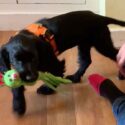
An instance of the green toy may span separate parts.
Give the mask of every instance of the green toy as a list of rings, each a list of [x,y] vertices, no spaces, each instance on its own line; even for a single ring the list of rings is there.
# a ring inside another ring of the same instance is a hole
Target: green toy
[[[30,82],[30,84],[25,82],[21,80],[17,72],[15,72],[17,71],[13,69],[11,70],[10,70],[4,73],[6,74],[2,75],[4,74],[0,74],[0,85],[3,86],[3,85],[7,86],[11,88],[17,88],[23,85],[30,85],[34,85],[35,83],[36,82],[32,82],[32,84]],[[41,80],[50,88],[54,90],[56,90],[55,86],[57,86],[61,84],[67,84],[73,82],[69,80],[64,78],[58,77],[46,72],[45,73],[41,72],[39,72],[39,76],[37,80]]]

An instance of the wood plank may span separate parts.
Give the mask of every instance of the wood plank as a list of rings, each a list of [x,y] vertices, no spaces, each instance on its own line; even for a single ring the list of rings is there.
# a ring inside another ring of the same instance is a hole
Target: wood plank
[[[115,63],[101,55],[93,49],[92,50],[91,52],[92,56],[92,63],[82,78],[82,79],[81,83],[72,85],[60,86],[59,88],[60,92],[53,95],[48,96],[38,95],[36,94],[36,90],[41,84],[40,80],[35,86],[31,87],[26,87],[25,96],[26,96],[27,108],[26,114],[22,117],[18,117],[13,113],[12,108],[12,95],[10,91],[7,87],[0,88],[0,117],[1,125],[30,125],[35,125],[33,124],[39,125],[43,124],[44,125],[116,125],[116,123],[112,110],[111,106],[107,100],[102,97],[98,96],[88,83],[87,77],[92,73],[98,72],[99,73],[113,80],[116,85],[124,92],[125,92],[125,86],[124,81],[121,81],[117,79],[118,69]],[[65,58],[67,62],[66,64],[67,68],[67,74],[71,74],[77,70],[77,48],[75,48],[63,53],[63,54],[61,58]],[[1,45],[5,43],[9,37],[15,33],[16,32],[0,32],[0,43]]]

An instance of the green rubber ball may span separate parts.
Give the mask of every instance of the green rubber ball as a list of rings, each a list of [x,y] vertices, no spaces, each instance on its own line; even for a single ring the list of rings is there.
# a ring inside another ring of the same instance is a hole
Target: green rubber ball
[[[5,73],[3,79],[4,79],[5,85],[11,88],[17,88],[23,85],[23,84],[21,80],[18,75],[18,73],[14,70],[10,70],[6,72]]]

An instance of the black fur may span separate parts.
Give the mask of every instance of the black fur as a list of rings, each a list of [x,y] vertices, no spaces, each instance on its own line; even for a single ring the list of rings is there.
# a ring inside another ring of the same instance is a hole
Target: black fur
[[[48,28],[48,30],[54,34],[54,36],[59,52],[60,53],[61,53],[66,50],[75,46],[78,46],[79,54],[79,62],[80,66],[78,70],[74,75],[68,76],[68,78],[69,78],[75,82],[79,82],[80,81],[80,77],[84,74],[88,66],[90,65],[91,61],[90,51],[91,47],[95,47],[100,53],[109,58],[115,61],[118,50],[113,46],[109,30],[107,26],[109,24],[116,24],[120,25],[125,26],[125,22],[113,19],[106,17],[100,16],[89,11],[80,11],[76,12],[73,12],[65,14],[48,19],[43,19],[37,22]],[[8,68],[9,70],[9,65],[7,64],[11,64],[19,73],[22,80],[29,82],[36,80],[38,75],[38,71],[46,71],[50,72],[55,75],[59,76],[63,76],[64,66],[64,61],[59,61],[55,55],[53,51],[52,47],[49,43],[45,41],[42,36],[38,37],[31,33],[26,30],[22,30],[16,35],[12,38],[10,40],[7,44],[3,46],[1,50],[1,54],[4,54],[3,59],[5,61]],[[20,88],[12,90],[13,94],[14,110],[20,114],[23,114],[25,111],[25,100],[23,90],[24,92],[24,90],[21,86]],[[40,87],[37,91],[39,93],[45,94],[49,94],[53,93],[53,91],[44,85]]]

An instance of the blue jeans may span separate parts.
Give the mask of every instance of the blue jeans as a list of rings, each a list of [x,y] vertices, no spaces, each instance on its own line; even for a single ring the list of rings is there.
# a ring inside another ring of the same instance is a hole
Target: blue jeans
[[[113,111],[117,121],[117,125],[125,125],[125,96],[124,96],[117,98],[113,104]]]

